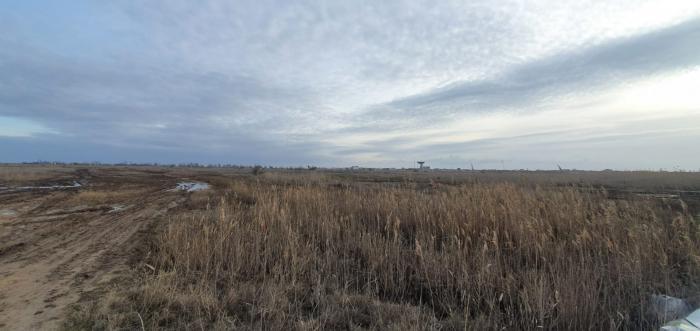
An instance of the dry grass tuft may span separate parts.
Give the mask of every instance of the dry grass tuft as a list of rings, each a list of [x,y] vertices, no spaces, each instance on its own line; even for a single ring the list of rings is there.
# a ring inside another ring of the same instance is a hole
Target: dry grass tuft
[[[147,193],[148,189],[128,189],[124,190],[115,191],[99,190],[82,190],[72,196],[67,202],[69,204],[94,205],[119,203],[123,203],[130,200],[137,199],[143,196]]]
[[[72,168],[57,166],[39,166],[17,165],[0,165],[0,186],[23,184],[51,179],[55,179],[59,176],[68,176],[75,170]]]
[[[473,183],[456,186],[434,185],[429,187],[395,186],[324,185],[322,178],[312,184],[288,183],[280,186],[279,177],[234,182],[222,193],[199,200],[203,209],[177,215],[165,227],[155,243],[150,262],[157,272],[144,275],[140,286],[114,296],[109,309],[70,319],[71,323],[109,329],[134,326],[136,313],[143,317],[146,329],[411,329],[587,329],[648,329],[659,325],[645,314],[647,297],[654,292],[684,297],[700,291],[700,235],[697,222],[681,208],[646,200],[610,200],[603,191],[582,192],[573,188],[550,188],[509,183]]]

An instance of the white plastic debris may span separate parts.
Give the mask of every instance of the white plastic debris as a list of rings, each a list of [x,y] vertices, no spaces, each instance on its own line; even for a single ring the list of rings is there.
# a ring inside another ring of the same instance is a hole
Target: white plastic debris
[[[689,314],[692,310],[690,305],[685,300],[665,295],[652,295],[650,299],[650,314],[659,321],[668,321],[681,318]]]
[[[668,323],[663,326],[658,330],[663,331],[700,331],[700,309],[698,309],[683,319],[675,320]]]

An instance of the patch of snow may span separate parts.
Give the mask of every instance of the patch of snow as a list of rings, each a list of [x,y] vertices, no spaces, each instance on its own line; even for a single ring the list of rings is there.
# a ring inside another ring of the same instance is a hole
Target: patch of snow
[[[193,192],[198,191],[205,190],[209,189],[209,184],[201,182],[181,182],[177,184],[176,188],[173,189],[168,191],[182,191]]]
[[[120,212],[129,208],[129,206],[121,205],[122,204],[119,204],[111,206],[111,211],[110,209],[109,213],[115,213]]]

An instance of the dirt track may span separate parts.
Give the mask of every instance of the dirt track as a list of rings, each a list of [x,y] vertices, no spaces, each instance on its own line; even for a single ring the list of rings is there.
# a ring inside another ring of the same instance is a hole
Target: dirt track
[[[143,241],[139,238],[144,235],[156,221],[185,200],[186,193],[166,191],[175,186],[177,179],[160,172],[130,172],[91,169],[75,172],[72,180],[78,180],[84,186],[75,188],[0,191],[0,329],[15,330],[54,329],[58,327],[65,308],[76,301],[84,294],[94,290],[118,277],[127,270],[129,261]],[[82,203],[75,199],[80,191],[97,190],[103,192],[116,192],[126,188],[140,194],[126,196],[120,202]]]

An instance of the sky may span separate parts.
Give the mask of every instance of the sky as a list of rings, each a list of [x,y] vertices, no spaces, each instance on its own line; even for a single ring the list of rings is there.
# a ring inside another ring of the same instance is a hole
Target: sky
[[[240,0],[62,1],[3,0],[0,4],[0,162],[26,161],[204,163],[257,164],[279,166],[318,166],[413,167],[418,159],[434,167],[492,169],[556,169],[557,165],[572,169],[700,169],[700,0],[540,1],[520,0],[432,1],[415,0],[351,1]]]

